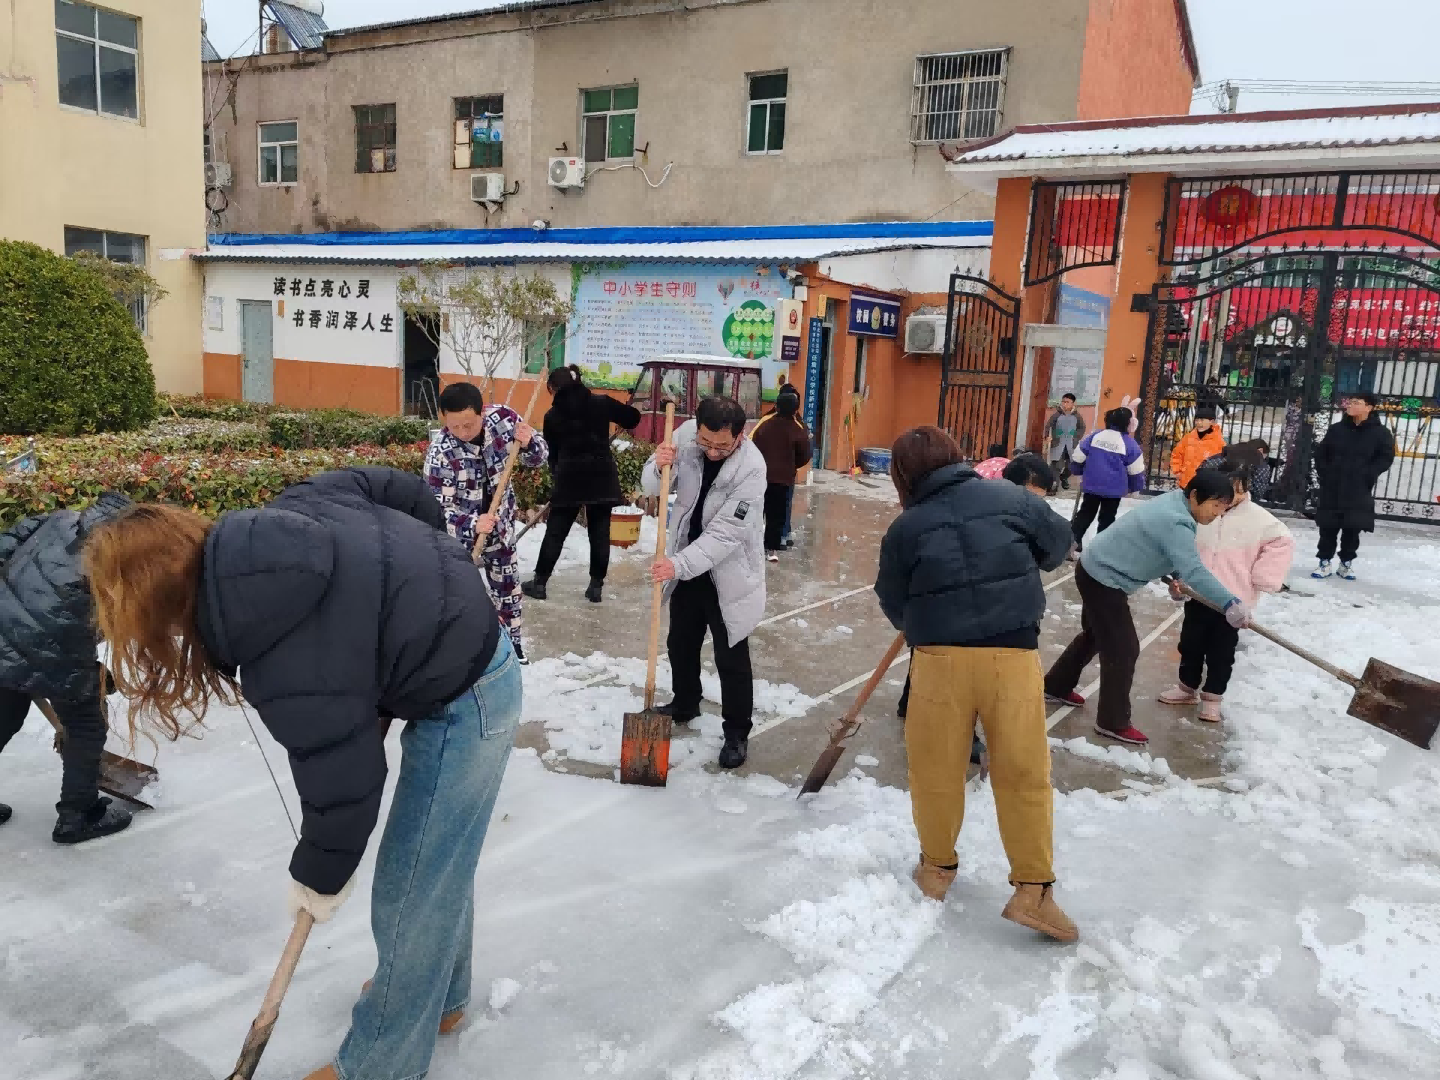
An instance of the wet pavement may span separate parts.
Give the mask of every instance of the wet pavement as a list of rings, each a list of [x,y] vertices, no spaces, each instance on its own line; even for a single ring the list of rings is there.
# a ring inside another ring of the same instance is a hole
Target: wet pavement
[[[828,739],[827,722],[842,714],[895,637],[871,590],[882,536],[897,512],[891,487],[875,478],[831,478],[796,491],[793,514],[796,548],[768,567],[767,617],[750,638],[755,677],[793,685],[820,702],[801,718],[759,718],[744,772],[767,774],[789,784],[803,777]],[[550,580],[548,602],[525,601],[527,650],[533,657],[602,652],[613,657],[645,657],[648,643],[651,595],[644,575],[646,558],[613,558],[602,605],[587,604],[582,595],[588,580],[584,566],[558,570]],[[1225,728],[1195,721],[1192,710],[1159,705],[1155,695],[1174,684],[1181,609],[1156,585],[1132,597],[1132,608],[1143,647],[1134,686],[1134,723],[1150,736],[1150,746],[1136,749],[1165,760],[1170,771],[1185,779],[1208,779],[1220,775]],[[865,723],[833,775],[844,775],[860,757],[879,761],[864,770],[886,785],[907,786],[902,724],[894,715],[907,669],[903,653],[864,710]],[[1042,624],[1041,657],[1047,667],[1079,630],[1080,604],[1073,580],[1074,563],[1045,576],[1050,607]],[[1148,777],[1127,769],[1053,746],[1053,781],[1059,790],[1119,791]],[[1052,739],[1083,738],[1100,751],[1118,744],[1094,734],[1094,684],[1099,666],[1092,662],[1079,687],[1092,701],[1078,710],[1049,705]],[[549,750],[544,726],[533,722],[522,728],[519,744]],[[611,775],[612,770],[567,761],[562,757],[548,764],[564,771]],[[1068,500],[1056,499],[1051,504],[1068,514]],[[668,700],[663,682],[656,700]],[[675,738],[689,737],[685,728],[677,728]],[[706,644],[706,667],[713,670]]]

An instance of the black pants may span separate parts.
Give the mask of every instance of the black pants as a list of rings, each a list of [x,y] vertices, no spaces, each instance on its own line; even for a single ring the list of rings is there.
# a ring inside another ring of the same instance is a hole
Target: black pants
[[[1339,543],[1339,557],[1342,562],[1351,562],[1357,557],[1360,540],[1360,529],[1321,526],[1319,530],[1319,541],[1317,551],[1317,559],[1329,562],[1336,554],[1338,537]]]
[[[1224,615],[1194,600],[1188,600],[1185,605],[1179,644],[1180,655],[1179,680],[1184,686],[1217,695],[1225,694],[1233,670],[1240,632],[1229,624]]]
[[[1096,724],[1109,731],[1118,732],[1131,726],[1131,691],[1139,650],[1139,641],[1125,592],[1102,585],[1088,574],[1082,563],[1077,565],[1075,583],[1082,599],[1081,632],[1069,645],[1045,675],[1046,694],[1062,698],[1075,690],[1086,666],[1098,654],[1100,661],[1100,687]]]
[[[535,572],[537,578],[545,579],[551,575],[562,552],[564,543],[582,508],[578,506],[551,506]],[[611,506],[602,504],[585,506],[590,550],[590,577],[594,580],[603,581],[607,574],[610,555],[610,532]]]
[[[1086,493],[1083,497],[1072,522],[1072,531],[1079,551],[1085,535],[1098,514],[1099,520],[1098,531],[1103,532],[1115,521],[1121,500],[1117,498],[1108,498]]]
[[[61,756],[63,767],[61,794],[57,807],[58,813],[82,813],[92,807],[99,796],[98,787],[101,759],[107,735],[107,723],[97,696],[81,703],[55,699],[51,703],[65,730],[65,739]],[[0,687],[0,751],[20,729],[31,706],[31,697],[23,692]]]
[[[727,738],[748,738],[752,726],[753,704],[753,676],[747,638],[732,645],[729,641],[713,579],[707,573],[699,578],[678,583],[671,597],[667,651],[672,670],[675,716],[699,716],[702,697],[701,672],[701,650],[707,631],[711,634],[721,687],[723,730]]]
[[[768,483],[764,498],[764,546],[767,551],[780,551],[783,545],[784,531],[787,514],[787,505],[794,486],[775,483]]]

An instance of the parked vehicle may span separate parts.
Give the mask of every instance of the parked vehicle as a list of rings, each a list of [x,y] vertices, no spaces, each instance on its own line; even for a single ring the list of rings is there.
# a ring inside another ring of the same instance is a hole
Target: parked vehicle
[[[634,433],[637,439],[652,443],[660,442],[664,431],[665,402],[675,402],[675,423],[677,427],[693,416],[699,401],[708,396],[728,396],[740,401],[752,426],[759,418],[762,404],[762,368],[757,364],[733,358],[707,355],[673,354],[642,363],[641,374],[628,402],[642,413],[642,420]]]

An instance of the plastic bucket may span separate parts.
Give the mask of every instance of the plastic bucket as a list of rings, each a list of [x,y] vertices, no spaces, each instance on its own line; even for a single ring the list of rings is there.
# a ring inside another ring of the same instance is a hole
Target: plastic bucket
[[[861,469],[867,474],[876,475],[889,473],[891,461],[891,450],[884,448],[874,447],[860,449],[858,456],[858,463]]]
[[[610,523],[610,542],[613,547],[625,549],[639,542],[641,522],[645,514],[642,509],[631,506],[619,506],[612,509]]]

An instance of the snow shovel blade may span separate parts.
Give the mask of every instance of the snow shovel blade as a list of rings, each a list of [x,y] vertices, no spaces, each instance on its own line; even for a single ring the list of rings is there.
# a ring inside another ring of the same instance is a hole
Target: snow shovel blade
[[[672,718],[653,709],[623,715],[621,758],[621,783],[657,787],[666,786],[668,774],[672,728]]]
[[[1440,721],[1440,684],[1371,657],[1356,687],[1356,692],[1347,711],[1349,715],[1387,731],[1422,749],[1429,749]]]
[[[801,788],[800,795],[813,794],[821,790],[847,748],[847,742],[843,741],[827,746],[821,753],[806,778]]]
[[[153,808],[142,797],[147,787],[158,779],[158,771],[152,766],[105,751],[102,756],[99,787],[102,792],[122,799],[145,809]]]

